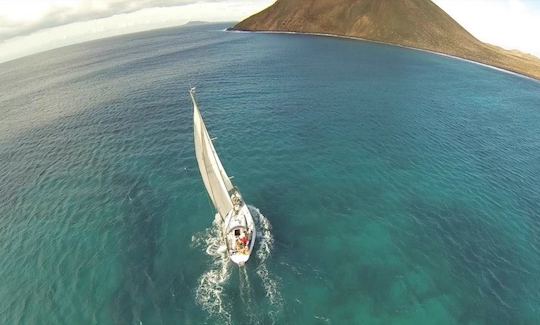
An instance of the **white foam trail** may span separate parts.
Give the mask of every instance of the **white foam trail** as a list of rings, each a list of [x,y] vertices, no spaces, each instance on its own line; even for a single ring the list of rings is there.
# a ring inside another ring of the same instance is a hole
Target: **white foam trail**
[[[229,279],[232,270],[237,268],[232,267],[223,244],[221,229],[222,222],[217,214],[213,225],[203,232],[192,237],[192,245],[202,248],[213,258],[209,269],[200,276],[196,293],[196,302],[212,316],[220,319],[221,323],[232,324],[232,306],[227,300],[224,291],[224,287]],[[271,308],[269,312],[274,324],[277,322],[277,316],[281,311],[283,303],[278,279],[269,272],[267,264],[272,252],[274,239],[271,232],[271,225],[268,219],[262,215],[258,209],[252,206],[248,206],[256,224],[257,232],[255,257],[250,260],[248,266],[239,268],[239,291],[246,315],[250,320],[250,324],[259,324],[255,295],[247,270],[249,266],[255,264],[257,274],[261,281]]]
[[[314,315],[314,318],[324,322],[324,323],[331,324],[331,320],[330,319],[323,316],[318,315]]]
[[[254,309],[257,306],[253,298],[255,295],[253,290],[251,284],[247,271],[246,267],[240,267],[239,270],[240,297],[241,298],[245,313],[246,313],[249,318],[249,324],[260,324],[259,320],[257,319],[257,315]]]
[[[223,293],[224,285],[230,277],[229,259],[226,253],[226,250],[220,249],[223,242],[221,235],[221,220],[217,215],[212,226],[199,235],[192,237],[192,244],[196,246],[202,245],[206,247],[206,253],[211,256],[215,257],[213,260],[209,270],[202,274],[198,281],[198,286],[196,290],[196,300],[199,305],[210,314],[220,319],[229,325],[232,321],[231,316],[231,306],[226,300]]]
[[[249,206],[251,212],[255,219],[256,224],[259,237],[259,246],[256,251],[256,255],[259,261],[256,271],[257,274],[261,280],[264,288],[266,296],[269,300],[270,304],[277,310],[273,310],[273,314],[277,314],[281,310],[283,303],[278,279],[268,271],[267,261],[272,254],[274,239],[271,232],[272,227],[268,219],[256,208],[252,206]]]

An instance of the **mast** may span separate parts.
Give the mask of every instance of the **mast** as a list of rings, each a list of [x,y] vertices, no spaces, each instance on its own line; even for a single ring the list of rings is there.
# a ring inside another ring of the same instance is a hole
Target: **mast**
[[[229,191],[234,188],[222,165],[216,152],[201,115],[194,95],[196,89],[190,88],[190,95],[193,103],[194,111],[193,120],[194,118],[194,134],[195,150],[199,167],[203,181],[212,202],[217,211],[223,219],[232,210],[233,206],[230,196]]]

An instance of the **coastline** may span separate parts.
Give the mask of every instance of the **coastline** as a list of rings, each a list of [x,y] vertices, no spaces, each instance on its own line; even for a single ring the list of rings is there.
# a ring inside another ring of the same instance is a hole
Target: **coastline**
[[[530,76],[514,71],[506,69],[480,62],[444,53],[403,45],[367,39],[359,37],[325,33],[304,32],[282,31],[260,31],[238,30],[231,27],[223,30],[227,32],[248,33],[275,34],[281,34],[304,35],[327,37],[346,39],[368,42],[392,46],[424,52],[442,56],[475,64],[519,77],[527,79],[540,84],[540,80]]]

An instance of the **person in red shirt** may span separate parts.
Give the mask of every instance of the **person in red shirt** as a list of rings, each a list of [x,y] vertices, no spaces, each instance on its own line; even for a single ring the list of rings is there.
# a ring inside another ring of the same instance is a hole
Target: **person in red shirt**
[[[247,245],[249,241],[246,235],[244,233],[243,237],[240,238],[241,241],[243,245],[247,246]]]

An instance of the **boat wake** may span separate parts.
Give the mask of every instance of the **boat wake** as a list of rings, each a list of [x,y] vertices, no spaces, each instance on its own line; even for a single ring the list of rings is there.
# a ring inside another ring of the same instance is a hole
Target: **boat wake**
[[[230,277],[231,270],[229,266],[229,260],[226,252],[226,248],[222,247],[223,243],[220,230],[222,221],[216,213],[215,219],[211,227],[206,229],[201,235],[192,237],[192,243],[203,246],[207,254],[213,257],[212,262],[209,269],[199,278],[196,293],[196,302],[200,305],[210,314],[220,318],[224,323],[231,324],[231,319],[230,306],[223,297],[224,286]]]
[[[256,224],[257,236],[255,247],[255,254],[245,267],[237,267],[229,261],[221,236],[221,219],[217,215],[211,227],[191,239],[193,244],[205,250],[208,255],[212,257],[209,269],[199,277],[195,297],[198,304],[208,313],[210,317],[218,319],[220,322],[229,324],[233,322],[232,315],[239,313],[236,308],[233,314],[233,305],[228,301],[226,291],[231,291],[231,296],[239,296],[242,303],[242,318],[246,318],[252,324],[263,323],[269,316],[271,321],[275,323],[283,305],[278,278],[268,270],[268,261],[272,254],[274,240],[271,231],[271,225],[268,219],[262,215],[258,209],[252,206],[248,206]],[[231,284],[237,281],[231,281],[232,272],[238,272],[238,289],[231,288]],[[257,287],[264,289],[264,304],[257,298]],[[257,276],[250,278],[250,270],[253,266]]]
[[[266,296],[269,300],[270,304],[281,309],[282,305],[282,298],[279,287],[279,283],[276,277],[269,272],[267,262],[272,253],[274,241],[271,231],[272,226],[267,218],[256,208],[252,206],[249,206],[251,214],[255,217],[256,226],[259,234],[259,245],[255,253],[258,260],[257,262],[256,272],[262,282]]]

